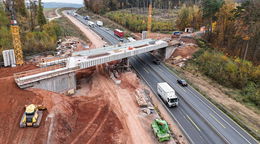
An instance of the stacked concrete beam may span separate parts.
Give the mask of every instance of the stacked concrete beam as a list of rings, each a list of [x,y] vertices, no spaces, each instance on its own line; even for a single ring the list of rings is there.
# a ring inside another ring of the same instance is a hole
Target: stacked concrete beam
[[[9,66],[13,66],[17,64],[16,63],[14,51],[13,49],[9,50],[5,50],[2,52],[4,61],[4,65],[5,67]]]

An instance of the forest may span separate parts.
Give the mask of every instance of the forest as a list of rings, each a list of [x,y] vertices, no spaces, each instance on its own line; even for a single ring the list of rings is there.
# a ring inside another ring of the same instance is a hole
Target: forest
[[[236,97],[236,100],[254,105],[258,108],[260,107],[260,22],[260,13],[259,9],[260,5],[260,0],[249,0],[237,1],[235,2],[231,0],[153,0],[153,6],[154,10],[163,9],[172,9],[177,10],[177,15],[173,21],[167,22],[158,20],[156,15],[152,23],[152,31],[157,32],[178,30],[182,31],[187,27],[192,27],[196,30],[199,30],[201,26],[206,26],[206,32],[203,38],[205,44],[199,52],[195,54],[193,61],[199,71],[223,85],[227,87],[238,89],[241,96]],[[126,1],[122,0],[115,0],[93,1],[89,0],[85,2],[86,7],[97,13],[104,14],[109,18],[135,32],[139,32],[146,29],[147,14],[136,14],[136,12],[123,12],[126,10],[117,10],[120,9],[131,9],[136,8],[147,13],[148,0],[130,0]],[[202,49],[206,45],[211,49]]]
[[[206,26],[208,30],[205,38],[212,46],[228,55],[252,61],[255,64],[260,64],[260,13],[259,9],[260,5],[260,0],[241,0],[237,1],[229,0],[153,0],[152,2],[154,9],[174,9],[178,10],[178,14],[176,20],[164,21],[157,21],[154,19],[152,26],[152,31],[156,32],[160,32],[178,30],[183,30],[187,27],[192,27],[198,30],[202,26]],[[143,9],[143,11],[147,11],[147,7],[149,3],[149,0],[85,0],[85,6],[93,12],[103,14],[118,23],[135,32],[139,32],[146,29],[147,16],[139,15],[131,13],[124,13],[117,9],[134,8],[132,7]]]
[[[37,3],[30,1],[30,5],[26,9],[25,3],[19,0],[15,0],[15,4],[14,6],[16,13],[16,18],[18,23],[20,27],[20,32],[22,45],[25,56],[43,52],[55,50],[56,46],[56,42],[61,32],[60,28],[56,22],[52,22],[48,23],[47,22],[43,13],[43,8],[40,1]],[[0,3],[0,54],[4,50],[13,48],[12,42],[12,38],[10,30],[10,14],[7,10],[8,4],[6,3]],[[2,59],[0,56],[0,62]]]

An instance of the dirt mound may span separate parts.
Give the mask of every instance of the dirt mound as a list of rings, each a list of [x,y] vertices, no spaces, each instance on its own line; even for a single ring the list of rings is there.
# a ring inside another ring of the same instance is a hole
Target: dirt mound
[[[110,105],[101,98],[93,97],[94,98],[84,97],[70,97],[47,91],[43,90],[35,89],[23,90],[17,87],[12,77],[0,78],[0,90],[2,91],[0,99],[1,106],[0,113],[0,144],[15,143],[101,143],[99,144],[108,143],[121,143],[120,133],[122,130],[122,126],[120,121],[111,108]],[[42,104],[46,106],[48,110],[44,112],[44,115],[41,124],[39,128],[19,128],[19,123],[24,110],[24,105],[33,103],[36,104]]]
[[[180,40],[186,43],[191,43],[196,44],[197,43],[195,39],[191,37],[192,38],[186,37],[182,37]]]
[[[14,67],[13,68],[11,67],[4,68],[0,68],[0,78],[9,76],[13,76],[14,73],[16,73],[20,72],[34,69],[38,68],[37,66],[30,64],[26,64],[26,65]]]
[[[194,46],[184,46],[186,47],[177,48],[173,54],[172,57],[182,56],[183,58],[190,57],[194,54],[192,53],[195,53],[198,49],[198,47]]]
[[[135,73],[131,72],[126,72],[125,74],[124,72],[121,76],[121,84],[120,86],[125,89],[126,88],[132,89],[132,90],[136,89],[139,85],[139,81]]]
[[[155,33],[150,33],[149,36],[149,38],[156,39],[170,38],[171,36],[171,34],[167,34]],[[140,33],[133,33],[136,35],[141,38],[142,36],[142,34]]]

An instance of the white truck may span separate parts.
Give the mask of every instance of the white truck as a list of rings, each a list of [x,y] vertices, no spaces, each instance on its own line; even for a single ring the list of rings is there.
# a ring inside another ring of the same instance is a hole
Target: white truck
[[[88,25],[91,27],[95,27],[95,23],[91,21],[88,21]]]
[[[162,99],[162,100],[169,106],[167,107],[178,106],[178,97],[176,96],[175,91],[168,83],[164,82],[160,83],[157,83],[157,90],[158,94]]]
[[[101,21],[96,21],[97,26],[102,27],[103,26],[103,22]]]

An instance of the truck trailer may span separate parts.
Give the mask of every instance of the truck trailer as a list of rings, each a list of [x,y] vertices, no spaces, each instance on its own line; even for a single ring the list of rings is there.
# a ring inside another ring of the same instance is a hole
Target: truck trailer
[[[95,23],[91,21],[88,21],[88,26],[93,27],[95,27]]]
[[[164,82],[160,83],[157,83],[157,91],[159,96],[161,97],[165,104],[167,104],[168,107],[177,106],[178,106],[178,98],[175,93],[175,91],[168,83]]]
[[[115,35],[121,38],[124,37],[124,32],[118,29],[115,29],[114,31],[114,35]]]

